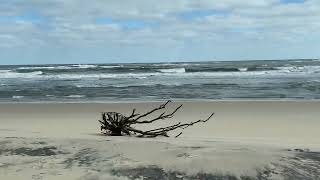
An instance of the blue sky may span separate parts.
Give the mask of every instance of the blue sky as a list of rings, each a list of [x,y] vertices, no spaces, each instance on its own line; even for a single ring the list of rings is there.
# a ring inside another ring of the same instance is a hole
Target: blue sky
[[[106,63],[129,62],[159,62],[182,61],[233,60],[262,59],[315,58],[320,58],[320,0],[314,0],[178,0],[164,0],[160,1],[152,0],[110,0],[106,1],[96,0],[87,1],[83,0],[48,0],[44,1],[36,0],[23,1],[19,0],[0,0],[0,64],[39,64],[62,63]]]

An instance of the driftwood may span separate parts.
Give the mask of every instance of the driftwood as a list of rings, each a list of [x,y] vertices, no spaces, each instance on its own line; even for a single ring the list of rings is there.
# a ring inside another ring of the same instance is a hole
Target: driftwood
[[[125,116],[119,113],[115,112],[102,112],[102,119],[99,121],[101,125],[101,130],[103,134],[108,135],[114,136],[131,135],[135,135],[139,137],[153,137],[162,136],[169,137],[168,132],[178,129],[184,129],[195,124],[200,123],[204,123],[211,119],[214,114],[213,112],[207,119],[186,123],[181,123],[181,122],[168,126],[144,131],[137,129],[133,127],[135,125],[152,123],[158,121],[172,118],[177,111],[182,108],[182,105],[179,106],[173,111],[169,114],[167,114],[164,112],[157,116],[149,120],[141,120],[152,114],[161,110],[165,109],[166,107],[171,102],[170,100],[165,103],[160,105],[159,107],[155,108],[148,112],[143,114],[137,114],[134,108],[130,116]],[[183,133],[181,132],[174,137],[178,137]]]

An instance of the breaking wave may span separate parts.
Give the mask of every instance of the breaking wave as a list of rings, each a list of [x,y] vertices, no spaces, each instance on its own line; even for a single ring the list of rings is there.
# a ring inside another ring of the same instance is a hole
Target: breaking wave
[[[22,73],[14,72],[10,70],[0,70],[0,78],[5,78],[3,79],[10,78],[32,78],[41,77],[39,76],[43,74],[43,72],[41,71],[35,71],[27,73]]]
[[[111,69],[114,68],[120,68],[124,66],[122,65],[110,65],[106,66],[98,66],[101,68]]]
[[[220,67],[214,68],[216,67],[211,68],[213,67],[189,67],[191,68],[187,68],[186,71],[187,72],[236,72],[241,71],[238,68],[234,67],[226,68]]]
[[[185,73],[186,72],[185,68],[175,68],[171,69],[161,69],[157,70],[163,73]]]
[[[45,69],[55,69],[58,67],[50,66],[35,66],[31,67],[20,67],[16,69],[23,70],[30,70]]]
[[[29,66],[16,68],[19,70],[43,70],[41,69],[48,70],[60,70],[77,69],[86,69],[99,67],[96,65],[84,65],[80,64],[78,65],[61,65],[57,66],[51,65],[53,66]]]
[[[277,75],[281,76],[286,75],[293,75],[316,74],[320,74],[320,66],[294,66],[272,67],[265,67],[261,66],[259,67],[251,67],[229,68],[205,68],[200,69],[194,68],[171,68],[157,69],[153,71],[150,68],[144,71],[139,68],[139,71],[122,69],[120,72],[116,71],[105,71],[101,70],[95,71],[61,71],[53,73],[49,73],[46,71],[36,69],[32,70],[24,70],[20,71],[12,70],[0,70],[0,78],[35,78],[58,79],[87,79],[85,78],[92,79],[120,79],[127,78],[140,79],[144,79],[149,77],[160,76],[183,76],[187,77],[192,76],[198,77],[202,76],[206,77],[213,76],[248,76],[255,75],[253,76],[266,75]],[[89,68],[87,65],[81,68]]]
[[[69,95],[65,97],[69,98],[82,98],[86,96],[84,95]]]
[[[320,66],[299,66],[301,67],[293,66],[289,66],[285,67],[278,67],[277,69],[282,72],[287,73],[300,73],[315,74],[320,73]]]
[[[82,64],[79,64],[75,65],[71,65],[71,67],[83,69],[94,68],[99,67],[96,65]]]
[[[25,97],[26,96],[12,96],[13,99],[21,99]]]

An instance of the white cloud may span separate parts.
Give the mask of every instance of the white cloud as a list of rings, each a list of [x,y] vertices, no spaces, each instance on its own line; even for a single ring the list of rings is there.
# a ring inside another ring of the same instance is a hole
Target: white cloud
[[[221,44],[227,45],[241,42],[245,44],[264,43],[279,43],[283,44],[295,42],[304,44],[308,43],[308,39],[320,36],[320,5],[319,0],[308,0],[304,3],[288,4],[280,3],[280,0],[196,0],[165,0],[161,1],[151,0],[142,0],[138,1],[130,0],[110,0],[106,1],[98,0],[49,0],[45,1],[31,0],[27,1],[11,0],[6,3],[0,4],[0,49],[27,46],[29,49],[31,44],[37,47],[47,47],[64,46],[74,50],[80,47],[123,47],[128,48],[136,46],[149,47],[177,47],[177,49],[195,46],[201,44],[207,48]],[[148,22],[142,27],[137,29],[123,28],[123,23],[137,21]],[[198,18],[190,19],[181,18],[179,14],[187,12],[193,13]],[[105,19],[113,19],[113,23],[96,23],[97,19]],[[212,14],[199,15],[195,14],[202,11],[212,11]],[[32,18],[41,18],[41,21],[32,21]],[[215,11],[221,12],[222,9],[223,14],[214,14]],[[26,16],[29,12],[32,16]]]

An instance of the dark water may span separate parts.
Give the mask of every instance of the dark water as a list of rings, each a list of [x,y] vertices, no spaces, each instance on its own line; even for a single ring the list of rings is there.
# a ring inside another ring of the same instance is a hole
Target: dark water
[[[175,99],[192,100],[204,99],[208,100],[227,99],[320,99],[320,60],[282,60],[280,61],[245,61],[180,63],[126,64],[101,64],[79,65],[43,65],[21,66],[0,66],[0,102],[22,101],[24,102],[53,101],[130,101],[135,100],[139,101],[150,100]]]

